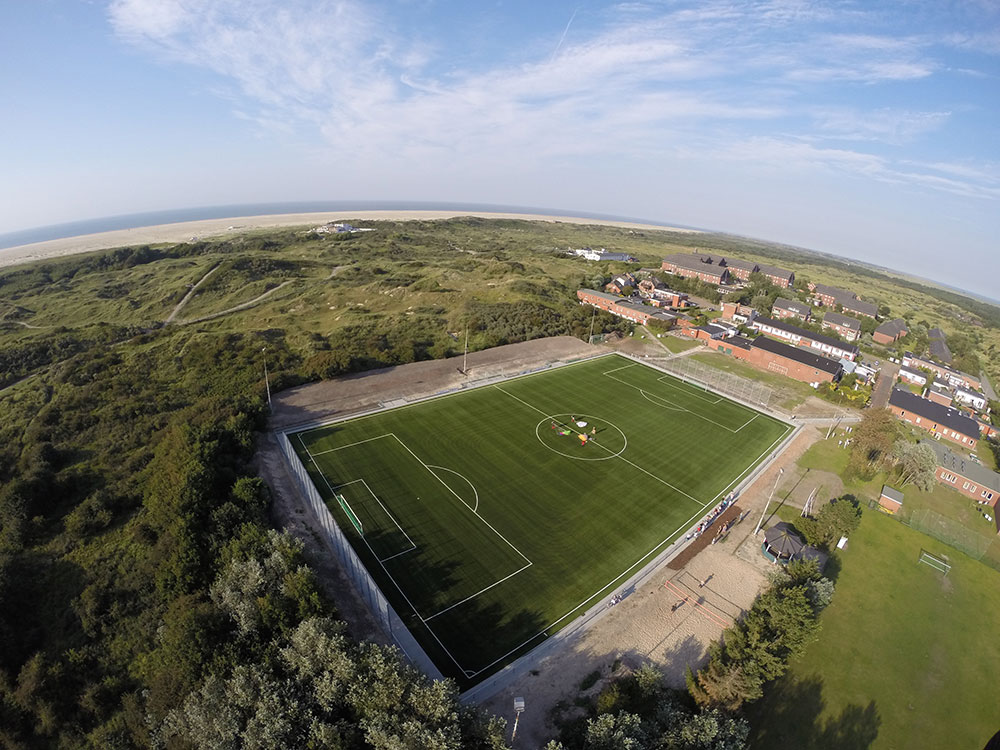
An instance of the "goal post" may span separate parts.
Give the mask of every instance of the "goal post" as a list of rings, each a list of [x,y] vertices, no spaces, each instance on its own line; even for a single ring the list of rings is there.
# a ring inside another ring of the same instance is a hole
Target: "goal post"
[[[947,562],[947,558],[927,552],[926,550],[921,549],[918,562],[926,564],[947,576],[951,568],[951,564]]]
[[[363,525],[360,519],[355,513],[343,495],[339,493],[335,493],[335,496],[340,506],[345,513],[352,524],[360,535],[364,535]]]

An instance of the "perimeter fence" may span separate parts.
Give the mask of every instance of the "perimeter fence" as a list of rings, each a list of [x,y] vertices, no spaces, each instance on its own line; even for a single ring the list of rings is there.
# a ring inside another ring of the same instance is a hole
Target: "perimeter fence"
[[[276,436],[282,453],[296,483],[298,491],[312,512],[325,542],[337,556],[345,573],[380,625],[415,666],[434,679],[442,679],[441,673],[408,629],[373,579],[342,532],[314,485],[303,464],[294,450],[286,433],[278,432]]]
[[[716,391],[754,405],[769,409],[773,392],[772,388],[760,382],[712,367],[687,356],[676,356],[674,357],[649,357],[649,361],[654,363],[658,367],[687,380],[704,385]]]

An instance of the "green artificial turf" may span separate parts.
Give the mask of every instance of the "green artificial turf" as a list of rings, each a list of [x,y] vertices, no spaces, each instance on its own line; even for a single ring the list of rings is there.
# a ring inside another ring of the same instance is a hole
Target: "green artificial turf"
[[[1000,647],[993,628],[1000,619],[1000,574],[951,548],[876,511],[868,511],[843,553],[837,553],[833,568],[841,568],[832,605],[822,615],[819,639],[791,664],[787,674],[766,690],[765,698],[750,708],[752,748],[807,748],[845,750],[889,748],[982,748],[1000,725],[995,689],[1000,667]],[[918,561],[921,549],[949,558],[952,568],[947,576]]]
[[[774,449],[792,427],[780,421],[622,357],[607,356],[292,435],[292,440],[336,519],[387,596],[443,672],[473,683],[532,648],[594,603],[612,595],[633,574],[696,520]],[[576,434],[597,428],[596,441],[583,445]],[[362,539],[334,491],[362,524]],[[571,416],[588,424],[585,428],[571,427]]]

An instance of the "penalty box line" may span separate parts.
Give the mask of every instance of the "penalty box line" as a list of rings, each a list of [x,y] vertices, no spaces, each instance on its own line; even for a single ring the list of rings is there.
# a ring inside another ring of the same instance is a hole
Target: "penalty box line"
[[[655,480],[661,483],[695,503],[703,508],[707,507],[708,503],[703,503],[684,491],[652,473],[619,454],[613,457],[621,460]],[[548,418],[552,418],[552,415],[536,407],[513,394],[506,391],[498,386],[493,387],[510,397]],[[611,449],[594,440],[593,443],[609,453],[614,453]]]
[[[362,534],[362,539],[390,582],[395,586],[400,595],[427,631],[434,639],[442,650],[463,674],[471,677],[478,673],[473,673],[461,664],[444,644],[407,595],[403,588],[386,567],[384,562],[376,554]],[[300,433],[299,438],[303,448],[309,456],[328,488],[332,488],[329,481],[302,439]]]
[[[360,482],[381,507],[386,514],[406,539],[411,546],[407,549],[384,558],[379,558],[379,562],[385,562],[417,549],[418,547],[401,526],[396,518],[386,507],[367,483],[364,478],[360,478],[334,486],[331,491],[335,492],[346,486]],[[369,549],[372,549],[369,543]],[[372,551],[374,556],[374,549]]]
[[[749,420],[736,429],[718,422],[691,409],[676,403],[665,397],[649,393],[641,387],[608,374],[630,367],[634,367],[637,363],[629,365],[602,373],[606,377],[636,390],[649,400],[653,398],[661,399],[679,409],[729,432],[736,434],[745,427],[756,419],[759,413],[755,413]],[[670,386],[671,384],[658,378],[658,382]],[[736,403],[741,408],[752,411],[747,407]],[[688,396],[694,395],[681,390],[680,392]],[[723,400],[720,396],[718,401],[710,403],[718,403]],[[664,408],[669,408],[660,404],[656,404]]]

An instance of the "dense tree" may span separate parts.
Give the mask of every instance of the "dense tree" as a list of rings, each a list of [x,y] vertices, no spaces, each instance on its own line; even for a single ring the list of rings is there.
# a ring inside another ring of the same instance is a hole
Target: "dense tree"
[[[911,484],[924,491],[929,491],[934,485],[936,480],[937,456],[933,449],[925,443],[913,443],[904,439],[900,439],[893,445],[892,456],[902,485]]]
[[[851,453],[848,464],[848,471],[856,476],[867,479],[872,478],[878,470],[887,466],[892,459],[892,449],[900,430],[899,424],[892,412],[887,409],[870,409],[865,412],[861,422],[851,432]]]
[[[841,537],[848,536],[856,529],[860,522],[861,511],[853,497],[848,495],[825,504],[820,509],[814,518],[803,518],[796,521],[796,528],[801,531],[807,542],[811,545],[819,547],[832,547]]]

